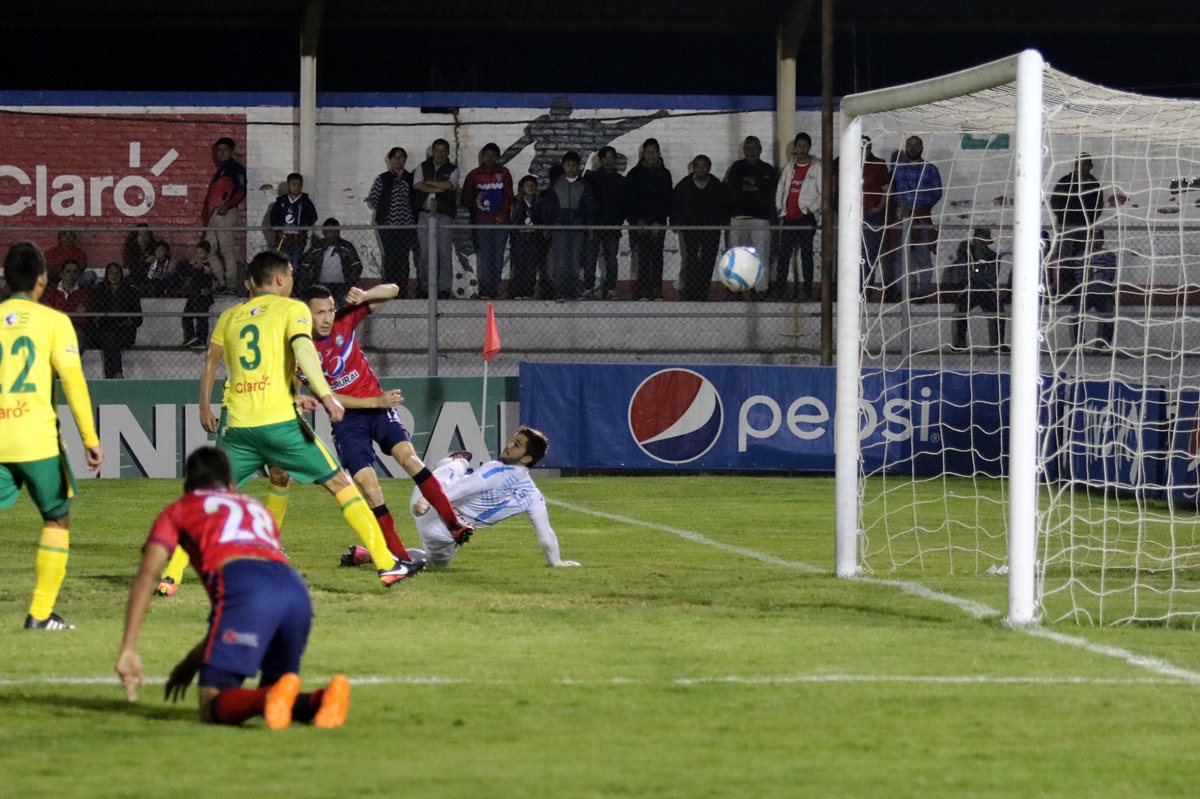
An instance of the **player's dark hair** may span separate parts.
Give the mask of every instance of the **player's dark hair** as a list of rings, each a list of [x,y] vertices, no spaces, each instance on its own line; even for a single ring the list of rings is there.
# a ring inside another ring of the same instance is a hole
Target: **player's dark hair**
[[[294,172],[288,174],[286,180],[287,182],[291,182],[293,180],[298,180],[303,184],[303,176],[299,173]]]
[[[313,284],[302,292],[301,299],[306,303],[315,299],[333,299],[332,292],[326,286],[319,284]]]
[[[19,242],[10,247],[5,257],[4,264],[4,278],[11,292],[27,293],[33,290],[37,283],[38,277],[46,272],[46,264],[42,253],[34,244],[27,242]]]
[[[533,466],[545,457],[548,447],[548,439],[543,433],[533,428],[526,426],[520,426],[515,434],[523,434],[526,438],[526,445],[525,452],[531,459],[527,466]]]
[[[249,278],[255,286],[262,287],[267,285],[274,274],[284,271],[288,268],[290,262],[285,256],[277,252],[268,250],[261,252],[254,256],[247,268]]]
[[[193,451],[188,457],[185,463],[185,475],[184,492],[186,493],[200,489],[228,487],[232,479],[232,471],[229,459],[223,451],[211,446],[204,446]]]

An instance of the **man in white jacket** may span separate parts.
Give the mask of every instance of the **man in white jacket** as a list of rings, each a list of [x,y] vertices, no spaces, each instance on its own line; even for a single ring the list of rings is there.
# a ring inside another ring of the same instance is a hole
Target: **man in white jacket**
[[[822,164],[820,160],[811,154],[812,140],[808,133],[799,132],[794,139],[792,160],[781,172],[775,197],[776,210],[783,228],[779,237],[779,244],[774,248],[775,262],[770,287],[770,297],[777,299],[797,299],[795,290],[789,293],[787,283],[792,259],[797,247],[800,252],[801,270],[803,285],[799,292],[799,300],[813,299],[814,269],[814,256],[813,243],[821,201]],[[798,275],[797,288],[801,284]]]
[[[472,471],[469,464],[470,453],[459,452],[442,461],[433,472],[459,516],[479,532],[521,512],[529,518],[549,567],[571,567],[581,565],[575,561],[561,559],[557,537],[549,522],[545,498],[530,477],[528,469],[544,457],[548,444],[547,438],[539,431],[522,425],[506,444],[497,460],[485,462]],[[433,513],[419,492],[414,491],[410,505],[415,524],[426,549],[425,555],[431,566],[447,566],[455,555],[459,543],[452,537],[437,513]],[[419,552],[409,549],[414,558]]]

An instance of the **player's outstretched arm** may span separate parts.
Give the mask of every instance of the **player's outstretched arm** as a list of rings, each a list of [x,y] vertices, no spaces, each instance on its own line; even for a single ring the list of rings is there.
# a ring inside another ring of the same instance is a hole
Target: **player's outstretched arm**
[[[166,565],[170,555],[164,546],[151,542],[145,548],[142,563],[131,590],[126,609],[125,626],[116,667],[128,700],[135,703],[138,699],[137,688],[142,685],[144,674],[142,662],[137,652],[137,639],[160,573]]]
[[[168,677],[164,689],[164,700],[177,701],[185,697],[187,689],[192,682],[203,663],[203,655],[207,642],[206,637],[189,651],[179,663],[173,668]]]
[[[217,432],[218,426],[218,421],[212,410],[211,399],[214,384],[218,368],[224,359],[224,349],[222,345],[210,343],[201,374],[199,403],[201,424],[205,431],[211,433]]]
[[[581,566],[580,562],[561,559],[558,541],[555,533],[549,522],[547,509],[543,503],[528,510],[529,518],[534,528],[538,542],[546,557],[549,567],[576,567]]]
[[[346,299],[346,305],[357,305],[365,303],[376,305],[397,297],[399,293],[399,286],[391,283],[381,283],[368,290],[364,290],[354,287],[347,292]]]
[[[404,403],[404,399],[400,389],[392,389],[385,391],[377,397],[355,397],[350,395],[335,392],[334,396],[347,409],[387,409]]]

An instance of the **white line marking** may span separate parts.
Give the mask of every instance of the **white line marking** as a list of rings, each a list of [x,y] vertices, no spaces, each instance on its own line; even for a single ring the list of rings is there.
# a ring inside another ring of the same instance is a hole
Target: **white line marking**
[[[1131,666],[1192,684],[1200,684],[1200,673],[1182,668],[1160,659],[1138,654],[1121,648],[1095,643],[1079,636],[1074,636],[1040,627],[1013,627],[1015,631],[1086,651],[1090,653],[1120,660]],[[800,561],[790,561],[751,549],[729,545],[709,538],[699,533],[630,517],[598,511],[562,501],[547,499],[549,504],[596,517],[667,532],[687,540],[775,565],[811,574],[833,575],[832,569]],[[986,604],[937,591],[916,581],[857,577],[856,581],[893,588],[917,597],[953,606],[978,619],[994,617],[1001,614]]]
[[[129,168],[140,168],[141,143],[132,141],[129,144]]]
[[[439,687],[469,686],[592,687],[657,686],[693,687],[709,685],[745,685],[850,684],[1021,685],[1094,685],[1098,686],[1175,685],[1193,685],[1192,681],[1185,678],[1109,678],[1074,675],[1049,676],[1043,675],[891,675],[814,673],[786,675],[721,675],[652,680],[627,678],[581,679],[566,677],[541,682],[531,681],[476,679],[432,676],[372,675],[351,678],[352,685],[361,686],[424,686]],[[119,679],[114,676],[0,678],[0,688],[28,686],[119,686]],[[156,676],[144,679],[145,686],[165,685],[166,677]],[[329,675],[304,675],[311,684],[321,684],[329,679]]]
[[[187,196],[188,189],[188,185],[172,184],[162,185],[161,192],[163,196],[173,196],[171,197]]]

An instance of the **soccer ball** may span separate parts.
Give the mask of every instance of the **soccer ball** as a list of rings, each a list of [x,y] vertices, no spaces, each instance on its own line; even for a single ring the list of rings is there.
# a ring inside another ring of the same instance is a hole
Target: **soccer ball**
[[[744,292],[755,288],[762,276],[764,267],[761,259],[754,247],[738,246],[730,249],[722,255],[717,264],[719,276],[722,282],[731,292]]]

